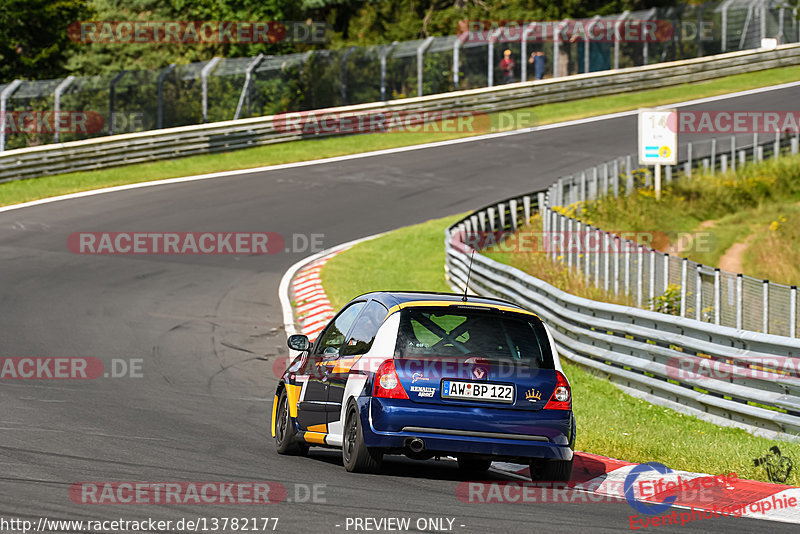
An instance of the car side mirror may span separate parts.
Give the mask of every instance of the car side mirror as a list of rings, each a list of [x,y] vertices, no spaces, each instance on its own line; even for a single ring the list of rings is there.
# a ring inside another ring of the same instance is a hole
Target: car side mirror
[[[306,351],[311,348],[311,344],[307,336],[299,334],[289,336],[287,342],[288,348],[298,351]]]

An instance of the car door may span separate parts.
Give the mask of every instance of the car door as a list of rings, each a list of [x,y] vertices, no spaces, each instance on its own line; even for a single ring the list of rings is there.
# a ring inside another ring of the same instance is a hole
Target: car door
[[[347,339],[342,348],[334,366],[328,368],[329,376],[328,385],[328,417],[327,422],[329,427],[339,421],[345,388],[350,370],[360,357],[370,350],[380,327],[388,314],[388,309],[378,301],[371,300],[364,308],[347,335]]]
[[[344,344],[346,336],[367,301],[357,301],[349,304],[344,308],[331,320],[314,345],[308,358],[307,369],[308,377],[304,392],[298,407],[298,425],[303,430],[314,432],[327,433],[328,392],[330,371],[338,358],[340,350]]]

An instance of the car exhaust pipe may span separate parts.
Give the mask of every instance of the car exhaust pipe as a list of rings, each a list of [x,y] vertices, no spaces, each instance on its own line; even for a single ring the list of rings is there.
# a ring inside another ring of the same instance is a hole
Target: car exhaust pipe
[[[422,452],[425,448],[425,444],[423,440],[419,438],[411,438],[406,441],[406,445],[412,452],[417,453]]]

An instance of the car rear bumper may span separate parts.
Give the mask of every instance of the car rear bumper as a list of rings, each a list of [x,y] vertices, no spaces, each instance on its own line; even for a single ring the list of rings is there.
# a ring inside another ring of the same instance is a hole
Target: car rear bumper
[[[359,404],[365,443],[368,447],[376,447],[388,449],[404,449],[412,437],[424,440],[426,450],[444,454],[471,454],[492,456],[500,458],[540,458],[570,460],[573,454],[574,428],[572,412],[551,410],[535,412],[488,407],[446,406],[416,403],[406,400],[364,397],[359,400]]]

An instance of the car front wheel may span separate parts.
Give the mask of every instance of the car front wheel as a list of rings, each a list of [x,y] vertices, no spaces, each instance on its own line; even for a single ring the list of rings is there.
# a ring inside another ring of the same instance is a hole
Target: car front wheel
[[[297,432],[295,425],[294,420],[290,415],[288,397],[284,389],[280,395],[277,409],[275,435],[276,450],[279,454],[290,455],[298,455],[302,456],[306,455],[309,449],[309,445],[299,442],[296,436]]]

